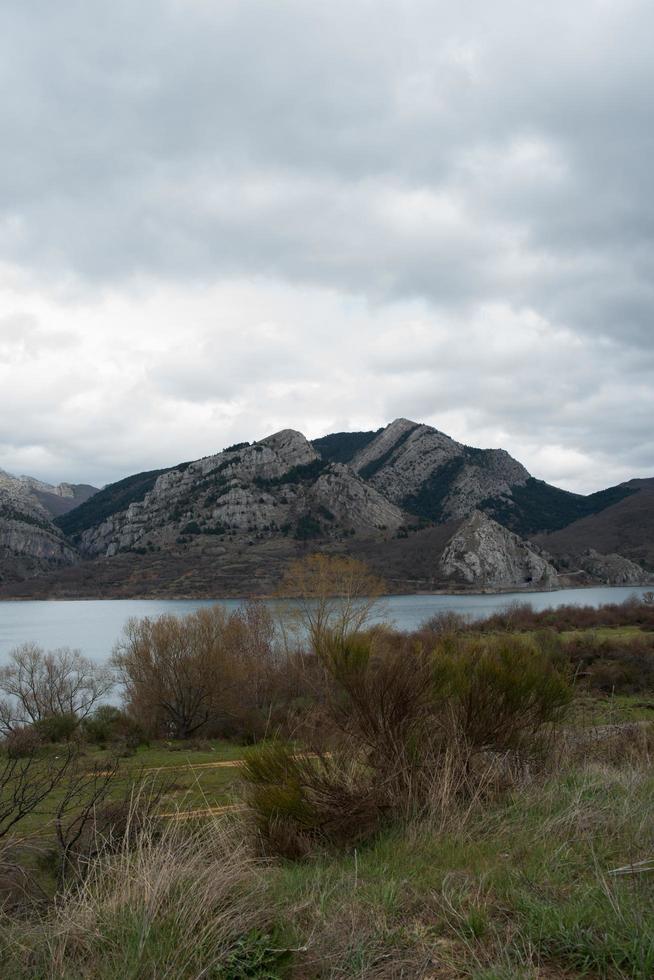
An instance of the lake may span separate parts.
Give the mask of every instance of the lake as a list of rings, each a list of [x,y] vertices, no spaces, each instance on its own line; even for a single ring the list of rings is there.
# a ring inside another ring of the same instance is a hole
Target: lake
[[[96,660],[106,660],[129,617],[157,616],[162,613],[185,614],[200,607],[214,604],[214,600],[154,600],[139,600],[0,601],[0,662],[5,660],[9,651],[21,643],[32,641],[48,649],[69,646]],[[384,599],[385,617],[401,629],[413,629],[434,613],[444,610],[453,610],[473,618],[482,618],[515,601],[528,602],[537,610],[568,604],[597,606],[609,602],[620,602],[632,595],[642,595],[648,588],[622,587],[599,587],[595,588],[528,593],[516,593],[473,595],[407,595],[389,596]],[[240,600],[216,600],[227,609],[237,609]]]

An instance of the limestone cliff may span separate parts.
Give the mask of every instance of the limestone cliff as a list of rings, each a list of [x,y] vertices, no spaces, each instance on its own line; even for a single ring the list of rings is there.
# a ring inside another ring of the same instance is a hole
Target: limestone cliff
[[[444,576],[476,587],[493,589],[530,586],[548,588],[557,581],[558,572],[550,562],[515,534],[480,512],[476,510],[457,530],[444,549],[440,561],[440,569]]]
[[[259,539],[291,535],[297,538],[338,537],[356,530],[369,533],[398,528],[407,516],[346,466],[339,464],[326,465],[302,434],[293,430],[284,430],[253,444],[238,446],[162,474],[141,501],[131,503],[127,509],[112,515],[101,524],[87,529],[81,534],[80,547],[88,555],[104,554],[110,557],[121,551],[140,549],[158,549],[184,543],[184,538],[199,535],[244,535]]]
[[[77,560],[77,554],[54,524],[50,514],[35,496],[24,480],[0,470],[0,576],[5,578],[20,577],[41,572],[60,564],[69,564]]]
[[[492,498],[511,500],[512,488],[526,484],[530,477],[528,471],[503,450],[480,450],[462,445],[436,429],[404,419],[397,419],[388,426],[356,455],[352,461],[354,470],[395,504],[419,516],[439,522],[469,515],[487,499]]]

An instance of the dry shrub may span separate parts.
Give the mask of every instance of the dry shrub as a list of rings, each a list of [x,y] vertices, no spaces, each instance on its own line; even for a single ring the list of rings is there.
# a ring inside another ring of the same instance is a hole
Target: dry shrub
[[[609,724],[568,731],[561,744],[561,762],[572,766],[589,763],[598,763],[625,769],[650,767],[654,758],[654,722],[631,722],[620,724]]]
[[[15,730],[8,733],[3,740],[2,745],[8,757],[12,759],[24,758],[33,756],[38,749],[42,747],[43,741],[40,733],[34,726],[30,725],[18,726]]]
[[[378,642],[379,635],[363,634],[343,638],[333,634],[323,637],[320,657],[327,679],[327,696],[315,734],[322,737],[313,756],[297,757],[284,745],[260,746],[250,756],[243,770],[247,802],[264,843],[276,850],[303,852],[316,840],[338,845],[350,844],[373,833],[386,818],[409,819],[427,812],[441,816],[455,802],[477,797],[491,784],[507,783],[517,763],[542,753],[547,744],[545,737],[563,716],[571,697],[570,686],[560,665],[534,643],[515,637],[455,641],[450,638],[432,650]]]
[[[34,914],[36,910],[45,906],[48,901],[48,897],[38,882],[36,874],[25,863],[25,854],[16,855],[14,861],[11,849],[5,849],[0,856],[0,913],[20,918]]]
[[[601,637],[586,634],[571,638],[566,644],[565,649],[579,681],[591,690],[607,693],[629,694],[652,690],[654,686],[654,639],[647,636],[625,637]]]
[[[5,963],[12,962],[14,976],[56,978],[88,977],[99,978],[189,978],[203,976],[243,977],[256,974],[245,972],[253,960],[269,970],[285,956],[265,932],[270,919],[264,882],[254,858],[233,826],[224,821],[209,821],[193,828],[175,819],[164,824],[153,819],[139,833],[135,847],[124,836],[125,846],[100,852],[81,885],[65,890],[49,913],[19,934],[4,924]]]
[[[489,632],[504,631],[529,631],[546,628],[551,628],[558,631],[583,630],[605,627],[621,627],[634,626],[649,630],[654,630],[654,604],[646,595],[641,598],[634,594],[621,603],[611,603],[598,606],[564,605],[537,611],[527,602],[516,602],[508,604],[504,609],[472,624],[470,628]]]

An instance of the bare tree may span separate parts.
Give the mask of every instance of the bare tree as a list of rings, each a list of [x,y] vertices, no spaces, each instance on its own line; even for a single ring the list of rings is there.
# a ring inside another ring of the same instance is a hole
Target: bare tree
[[[281,613],[293,629],[304,631],[310,639],[313,649],[317,651],[326,636],[335,636],[343,640],[370,625],[374,613],[379,612],[380,598],[386,591],[385,583],[362,562],[348,556],[334,556],[318,553],[295,561],[288,567],[277,592],[278,596],[292,600]]]
[[[17,648],[9,654],[9,663],[0,670],[0,691],[6,696],[0,700],[0,731],[6,734],[25,724],[33,724],[45,718],[68,715],[81,720],[89,715],[95,705],[111,690],[115,683],[112,671],[81,655],[79,651],[63,647],[48,653],[36,644],[28,643]]]
[[[32,748],[27,755],[19,757],[12,754],[6,754],[0,767],[0,839],[4,838],[12,828],[40,806],[65,780],[74,767],[78,754],[78,749],[73,745],[69,745],[63,753],[45,760],[38,757],[36,747]]]
[[[196,733],[217,714],[225,689],[233,680],[226,666],[228,650],[226,640],[228,617],[219,606],[198,610],[184,617],[164,615],[154,619],[130,619],[125,626],[122,638],[116,646],[112,659],[124,688],[127,703],[151,731],[184,739]]]

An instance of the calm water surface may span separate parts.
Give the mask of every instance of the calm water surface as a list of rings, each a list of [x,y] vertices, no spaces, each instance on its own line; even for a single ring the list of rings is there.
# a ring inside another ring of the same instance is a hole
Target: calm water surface
[[[0,663],[5,659],[9,651],[21,643],[32,641],[51,649],[65,645],[80,650],[87,656],[100,660],[107,659],[126,621],[131,617],[155,616],[165,612],[182,615],[200,607],[214,604],[214,600],[71,600],[67,601],[0,601]],[[386,597],[384,618],[389,619],[400,629],[413,629],[437,611],[452,610],[477,618],[486,616],[517,600],[528,602],[537,610],[568,604],[597,606],[609,602],[620,602],[632,595],[640,595],[648,589],[629,587],[600,587],[587,589],[565,590],[553,592],[492,595],[403,595]],[[240,600],[217,600],[226,609],[237,609]]]

